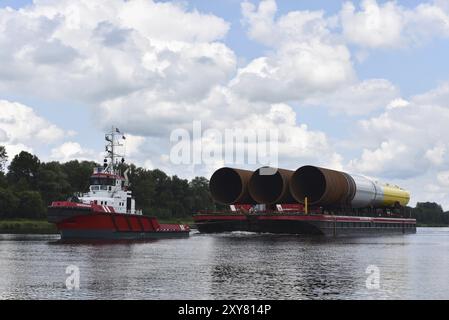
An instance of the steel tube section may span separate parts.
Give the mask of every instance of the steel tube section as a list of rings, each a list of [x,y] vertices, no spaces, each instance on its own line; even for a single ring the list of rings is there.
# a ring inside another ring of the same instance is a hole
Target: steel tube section
[[[360,208],[370,206],[383,206],[383,199],[384,195],[382,186],[377,182],[366,177],[359,175],[352,175],[356,185],[356,192],[351,202],[352,207],[356,208]]]
[[[215,171],[210,180],[209,184],[209,188],[213,199],[217,202],[228,205],[231,204],[254,204],[255,202],[248,193],[248,183],[253,173],[253,171],[224,167]]]
[[[314,166],[303,166],[295,171],[291,177],[289,184],[290,192],[297,202],[303,203],[306,196],[311,205],[330,206],[336,206],[347,205],[355,208],[359,208],[371,206],[377,207],[386,206],[394,206],[398,204],[404,206],[408,203],[410,196],[409,192],[396,186],[392,186],[387,184],[381,184],[370,178],[359,175],[352,175],[342,172]]]
[[[289,181],[294,171],[284,169],[267,167],[262,167],[255,171],[252,175],[248,185],[250,195],[257,203],[264,204],[270,204],[293,203],[295,201],[290,192]]]
[[[330,205],[343,204],[348,197],[350,197],[351,189],[351,182],[348,176],[337,171],[313,166],[303,166],[294,172],[290,181],[290,190],[293,197],[300,203],[304,203],[305,196],[307,197],[310,205]]]

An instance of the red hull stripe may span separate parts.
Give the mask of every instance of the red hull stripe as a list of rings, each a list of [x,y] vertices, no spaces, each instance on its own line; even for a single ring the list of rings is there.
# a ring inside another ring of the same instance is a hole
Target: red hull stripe
[[[124,216],[124,218],[126,221],[128,228],[129,231],[132,231],[132,226],[130,221],[128,217]]]
[[[158,230],[160,228],[159,221],[158,223],[157,219],[151,219],[150,224],[151,222],[151,225],[154,230]]]
[[[138,221],[138,218],[135,216],[129,216],[127,218],[131,227],[130,226],[131,231],[142,231],[142,229]]]
[[[137,220],[139,224],[141,230],[144,231],[145,231],[145,229],[143,225],[142,220],[140,217],[137,217]]]
[[[116,220],[118,226],[118,230],[121,231],[129,231],[129,226],[127,222],[125,217],[123,216],[116,216],[115,220]]]
[[[122,232],[186,232],[190,230],[187,225],[171,224],[163,224],[159,225],[156,218],[143,216],[137,217],[126,217],[126,215],[115,214],[113,217],[111,214],[103,213],[99,213],[97,214],[80,215],[65,220],[57,224],[58,230],[106,230]],[[130,218],[134,226],[132,229],[128,227],[126,218]],[[142,220],[142,228],[140,227],[138,221]],[[157,225],[157,228],[153,228],[152,225]]]
[[[146,231],[153,230],[157,230],[154,228],[152,228],[151,221],[150,219],[140,219],[142,226],[143,230]]]
[[[113,224],[115,232],[116,231],[118,231],[118,229],[117,225],[115,221],[115,219],[113,215],[109,216],[111,217],[112,224]]]

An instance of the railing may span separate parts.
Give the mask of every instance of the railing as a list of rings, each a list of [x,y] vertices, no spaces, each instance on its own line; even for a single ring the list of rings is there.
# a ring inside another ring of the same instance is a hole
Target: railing
[[[86,197],[90,194],[89,193],[77,192],[73,194],[75,195],[74,196],[78,197],[78,198],[82,197]]]
[[[337,216],[341,215],[346,216],[375,217],[400,218],[410,218],[410,213],[407,214],[407,208],[400,208],[399,212],[395,212],[393,208],[366,208],[362,209],[342,208],[328,209],[320,207],[309,209],[307,214],[302,210],[289,209],[284,208],[282,211],[270,209],[266,210],[200,210],[195,214],[206,215],[279,215],[288,214],[292,215],[317,214],[333,215]]]
[[[253,215],[274,214],[278,215],[287,214],[300,214],[300,215],[304,214],[304,211],[298,210],[286,210],[284,209],[283,211],[271,210],[265,210],[249,211],[239,210],[235,211],[227,210],[201,210],[197,212],[197,214],[208,215],[208,214],[219,215]],[[309,211],[309,214],[322,214],[323,212],[316,210],[313,211]]]
[[[141,209],[136,209],[134,212],[134,214],[131,210],[127,210],[126,213],[127,214],[143,215],[143,213]]]

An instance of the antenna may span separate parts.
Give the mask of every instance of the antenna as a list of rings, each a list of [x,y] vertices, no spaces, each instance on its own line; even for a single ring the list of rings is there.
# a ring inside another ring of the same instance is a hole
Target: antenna
[[[104,172],[115,174],[116,158],[122,157],[124,157],[116,152],[116,147],[120,147],[124,145],[122,144],[121,144],[117,138],[117,134],[115,133],[120,133],[119,129],[113,126],[112,125],[111,130],[111,131],[105,134],[106,145],[105,150],[106,151],[105,158],[105,164],[107,163],[106,168],[105,166]]]

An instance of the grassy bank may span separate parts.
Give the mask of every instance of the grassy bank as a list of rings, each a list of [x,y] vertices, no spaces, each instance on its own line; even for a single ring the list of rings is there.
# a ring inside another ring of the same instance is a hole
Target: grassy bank
[[[19,219],[7,219],[5,220],[0,220],[0,233],[7,234],[5,233],[20,234],[51,234],[58,232],[53,224],[49,223],[45,220]]]

